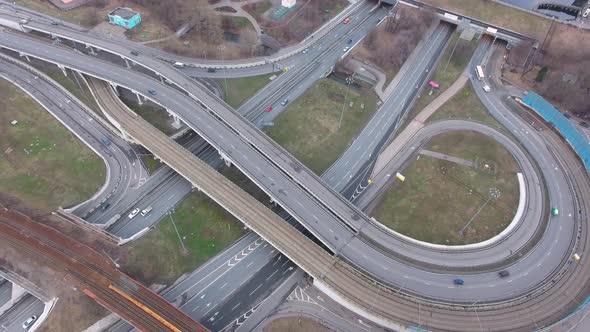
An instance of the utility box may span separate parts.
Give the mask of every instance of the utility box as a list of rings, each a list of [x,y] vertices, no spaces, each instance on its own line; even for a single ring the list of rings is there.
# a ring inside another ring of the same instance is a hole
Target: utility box
[[[116,25],[121,26],[127,29],[131,29],[138,25],[141,21],[141,14],[135,11],[130,8],[124,7],[119,7],[107,14],[109,23]]]

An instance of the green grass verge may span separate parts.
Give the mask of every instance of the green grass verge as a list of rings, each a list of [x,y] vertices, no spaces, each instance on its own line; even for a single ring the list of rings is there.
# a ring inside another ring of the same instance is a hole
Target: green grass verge
[[[452,84],[457,80],[468,64],[470,59],[478,44],[478,40],[474,38],[471,42],[459,38],[460,33],[455,32],[448,44],[432,76],[432,80],[440,84],[440,89],[433,89],[428,85],[423,88],[418,99],[412,109],[410,119],[414,119],[415,115],[441,94]]]
[[[519,197],[517,176],[517,165],[513,158],[503,146],[481,134],[470,132],[453,132],[435,137],[427,149],[471,160],[492,162],[497,169],[494,174],[422,155],[402,173],[407,177],[405,182],[395,184],[387,190],[373,214],[377,220],[386,226],[408,236],[424,241],[440,244],[454,245],[474,243],[488,239],[501,232],[512,220],[516,211]],[[487,202],[490,188],[498,188],[501,197]],[[474,218],[463,234],[459,232],[473,216]]]
[[[56,68],[49,64],[45,65],[38,65],[36,64],[33,66],[46,74],[79,99],[81,101],[96,113],[101,116],[103,115],[100,109],[90,91],[84,81],[80,77],[77,81],[72,71],[68,71],[68,76],[66,77],[61,70]]]
[[[270,82],[269,78],[275,74],[269,74],[267,75],[262,75],[250,77],[227,79],[227,89],[223,78],[219,79],[215,79],[224,92],[226,103],[234,108],[238,108],[243,103]]]
[[[480,122],[506,134],[510,134],[508,130],[503,126],[494,118],[490,115],[488,111],[475,94],[471,85],[468,83],[463,89],[459,91],[432,115],[427,121],[428,124],[436,121],[452,119],[462,119]]]
[[[124,267],[125,271],[147,284],[156,283],[162,283],[169,284],[184,273],[190,272],[217,254],[244,234],[243,225],[230,214],[203,194],[196,192],[190,194],[175,210],[172,217],[180,235],[188,252],[184,253],[181,248],[180,241],[169,216],[164,217],[156,228],[129,246],[127,258]]]
[[[105,180],[106,172],[103,160],[76,138],[62,124],[19,89],[6,81],[0,80],[0,105],[2,121],[0,121],[0,190],[28,202],[31,206],[46,211],[51,211],[60,206],[67,207],[90,197],[101,187]],[[19,121],[15,126],[10,123],[14,120]]]
[[[140,105],[135,102],[128,100],[124,100],[125,104],[136,113],[155,127],[167,135],[171,135],[179,131],[171,126],[172,119],[165,110],[160,107],[153,104],[146,104]]]
[[[149,174],[152,174],[158,170],[163,164],[163,163],[158,160],[154,159],[153,155],[145,155],[141,157],[144,165],[147,169]]]
[[[372,91],[360,94],[351,89],[348,94],[341,128],[339,128],[339,122],[347,87],[330,79],[323,79],[290,105],[287,110],[276,118],[274,127],[267,129],[267,134],[317,174],[321,174],[326,169],[343,153],[351,141],[360,131],[368,121],[376,109],[377,97]],[[353,102],[353,108],[349,107],[349,102]],[[359,105],[365,104],[364,111]]]

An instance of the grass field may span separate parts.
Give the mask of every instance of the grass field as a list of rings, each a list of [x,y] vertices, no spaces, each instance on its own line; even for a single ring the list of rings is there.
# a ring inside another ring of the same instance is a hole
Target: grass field
[[[60,206],[67,207],[90,197],[101,187],[105,180],[106,169],[103,160],[76,138],[59,122],[50,114],[16,87],[4,80],[0,80],[0,105],[2,122],[0,120],[0,190],[30,203],[33,207],[49,212]],[[14,120],[19,121],[15,126],[10,123]]]
[[[225,80],[222,78],[216,80],[226,96],[225,100],[227,104],[235,108],[237,108],[248,99],[256,94],[261,89],[270,82],[269,78],[275,74],[271,74],[269,75],[262,75],[250,77],[227,79],[227,90],[226,89]]]
[[[518,10],[494,1],[482,0],[423,0],[423,2],[439,7],[448,9],[455,12],[503,27],[507,29],[515,31],[542,41],[547,33],[551,23],[550,19],[535,15],[522,10]]]
[[[433,89],[429,86],[425,86],[420,93],[420,96],[413,107],[412,112],[415,115],[425,107],[448,88],[451,84],[457,80],[468,64],[470,59],[478,44],[478,40],[467,41],[459,38],[460,33],[455,32],[448,44],[442,57],[441,58],[431,79],[440,84],[440,89]],[[432,94],[428,93],[432,90]],[[415,117],[410,115],[410,118]]]
[[[431,123],[436,121],[450,119],[461,119],[475,121],[483,123],[497,130],[509,134],[508,130],[492,117],[484,106],[475,94],[471,85],[468,83],[463,89],[459,91],[428,119],[427,123]]]
[[[50,64],[46,64],[42,65],[34,64],[35,67],[46,74],[75,96],[87,106],[98,114],[103,115],[91,93],[84,81],[78,77],[78,81],[69,70],[67,78],[60,69]]]
[[[130,245],[126,263],[124,267],[127,272],[147,284],[156,282],[169,284],[184,273],[192,271],[225,248],[244,234],[243,225],[226,211],[211,200],[202,193],[191,193],[175,210],[172,216],[181,237],[188,252],[183,253],[179,239],[169,216],[165,217],[156,228],[134,243]]]
[[[146,104],[140,105],[135,102],[132,102],[126,99],[125,103],[136,113],[155,127],[167,135],[171,135],[177,132],[179,130],[172,127],[172,119],[165,110],[153,104]]]
[[[287,110],[278,116],[275,121],[275,126],[267,130],[268,135],[285,148],[298,159],[317,174],[321,174],[326,169],[342,154],[352,140],[362,129],[376,109],[377,96],[372,92],[366,92],[363,96],[351,89],[346,100],[346,105],[342,121],[342,127],[338,128],[347,87],[330,79],[323,79],[290,105]],[[360,106],[362,102],[365,106],[364,111]],[[353,108],[349,107],[349,102],[353,102]]]
[[[160,168],[163,164],[163,163],[158,160],[154,159],[153,155],[144,155],[146,156],[142,156],[142,161],[150,174],[152,174]]]
[[[517,175],[518,167],[514,159],[503,146],[483,135],[473,132],[452,132],[435,137],[426,149],[439,152],[473,161],[490,163],[495,166],[495,174],[422,155],[403,172],[407,180],[402,183],[397,183],[389,188],[374,212],[375,218],[384,225],[416,239],[439,244],[457,245],[479,242],[494,236],[503,230],[510,222],[514,216],[519,198]],[[486,205],[491,187],[501,192],[499,198],[490,200]],[[472,219],[474,219],[461,235],[460,230]]]

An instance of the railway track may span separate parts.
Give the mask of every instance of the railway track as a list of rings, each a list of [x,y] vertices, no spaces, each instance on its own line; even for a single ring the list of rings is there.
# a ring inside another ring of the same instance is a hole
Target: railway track
[[[122,281],[124,277],[107,259],[88,247],[48,227],[33,221],[26,216],[13,211],[3,210],[0,213],[0,235],[5,241],[47,263],[54,268],[63,271],[74,278],[85,293],[93,298],[102,305],[116,313],[136,327],[145,331],[175,331],[169,327],[174,325],[180,331],[209,331],[183,313],[128,277],[126,281],[135,283],[136,289],[132,292],[128,290],[124,293],[130,298],[134,298],[144,306],[142,307],[108,288],[113,286],[123,288]]]

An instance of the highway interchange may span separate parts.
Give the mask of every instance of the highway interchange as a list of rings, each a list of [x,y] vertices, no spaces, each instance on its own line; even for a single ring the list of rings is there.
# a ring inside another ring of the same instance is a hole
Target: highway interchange
[[[473,78],[472,82],[478,95],[493,116],[505,125],[518,139],[523,146],[535,159],[540,171],[543,172],[550,203],[560,206],[563,215],[555,222],[549,223],[546,233],[554,238],[544,237],[539,246],[516,264],[510,266],[515,278],[510,280],[509,287],[504,286],[500,292],[492,282],[498,279],[494,271],[463,276],[467,285],[461,289],[453,289],[449,282],[452,277],[447,274],[420,273],[420,269],[405,265],[393,259],[387,266],[394,267],[398,273],[390,274],[391,279],[387,281],[395,285],[402,285],[406,289],[436,297],[467,302],[476,302],[483,297],[482,302],[512,296],[533,286],[553,274],[555,267],[566,262],[571,252],[571,245],[578,234],[574,222],[565,220],[583,217],[576,214],[572,194],[568,189],[568,181],[559,168],[561,162],[542,142],[542,138],[538,135],[520,118],[504,105],[505,95],[485,94],[481,88],[481,83]],[[434,56],[439,52],[434,52],[423,61],[424,66],[428,60],[432,69]],[[36,54],[34,50],[24,47],[18,48],[29,54]],[[3,43],[14,36],[7,34],[2,34]],[[475,55],[479,57],[474,63],[478,63],[485,56],[482,52]],[[412,91],[415,85],[410,83],[404,86],[408,91]],[[158,88],[158,98],[165,97],[160,88]],[[562,234],[570,235],[570,241],[565,241]],[[425,78],[421,77],[415,83],[422,84]],[[85,66],[69,63],[76,68],[83,68]],[[540,213],[541,208],[529,207]],[[401,117],[400,113],[393,112],[393,116]],[[485,51],[494,49],[493,48],[480,47]],[[389,114],[380,110],[378,115]],[[276,101],[281,99],[282,95],[277,95]],[[199,304],[193,304],[190,308],[196,308]],[[398,106],[388,104],[392,109]],[[544,245],[552,249],[543,249]],[[266,258],[274,257],[270,253]],[[351,258],[358,253],[351,253]],[[232,154],[232,162],[236,158]],[[15,37],[15,41],[21,39]],[[146,87],[141,91],[147,91]],[[414,99],[408,96],[409,100]]]

